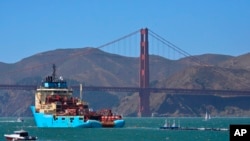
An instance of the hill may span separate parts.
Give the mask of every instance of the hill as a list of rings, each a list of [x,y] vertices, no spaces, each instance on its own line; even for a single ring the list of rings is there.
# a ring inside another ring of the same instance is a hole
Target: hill
[[[41,80],[52,72],[51,65],[57,64],[57,74],[63,76],[69,83],[69,85],[77,85],[81,83],[94,86],[128,86],[137,87],[139,84],[138,79],[139,59],[134,57],[126,57],[108,53],[98,49],[90,48],[84,48],[80,49],[60,49],[39,53],[29,57],[25,58],[18,62],[11,64],[0,63],[0,70],[1,84],[40,85]],[[150,56],[150,83],[151,87],[186,88],[209,89],[249,89],[250,79],[250,73],[245,60],[250,57],[250,53],[236,57],[224,55],[212,54],[204,54],[204,55],[182,58],[178,60],[169,60],[165,58],[157,56]],[[195,97],[191,96],[173,96],[162,93],[160,94],[151,94],[150,105],[151,111],[160,115],[179,116],[201,116],[206,109],[210,109],[210,111],[217,115],[249,115],[250,110],[246,102],[250,98],[226,98],[211,96],[206,97],[204,96]],[[118,93],[84,92],[84,99],[89,102],[94,109],[107,108],[112,108],[117,112],[122,113],[126,116],[135,116],[138,108],[138,93]],[[0,116],[31,116],[29,106],[34,103],[34,92],[28,91],[0,90]],[[231,60],[237,60],[234,66],[230,66]],[[199,60],[202,65],[193,62],[194,58]],[[73,95],[78,96],[77,91]],[[236,103],[241,102],[241,104]]]

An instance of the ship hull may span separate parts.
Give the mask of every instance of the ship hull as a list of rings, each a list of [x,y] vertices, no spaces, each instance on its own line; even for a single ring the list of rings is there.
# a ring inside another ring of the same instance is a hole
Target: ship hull
[[[40,113],[35,112],[35,107],[33,106],[31,106],[31,110],[33,114],[36,125],[41,128],[100,128],[105,127],[100,121],[96,120],[84,120],[84,117],[82,116],[56,116],[48,114]],[[115,128],[119,128],[124,126],[125,122],[125,121],[121,119],[122,120],[115,120],[112,127]]]

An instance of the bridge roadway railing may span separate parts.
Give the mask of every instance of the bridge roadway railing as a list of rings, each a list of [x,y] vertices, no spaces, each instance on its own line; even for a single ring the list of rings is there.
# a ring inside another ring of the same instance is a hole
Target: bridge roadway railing
[[[14,85],[4,84],[0,84],[0,90],[36,90],[37,86],[35,85]]]
[[[227,96],[250,96],[250,90],[222,90],[202,89],[192,89],[172,88],[149,88],[129,87],[112,87],[94,86],[84,86],[83,89],[83,91],[101,91],[112,92],[110,91],[117,92],[133,92],[148,91],[152,93],[163,93],[172,94],[191,95],[208,95]],[[37,90],[35,89],[39,87],[35,85],[16,85],[0,84],[0,90]],[[80,86],[71,86],[72,89],[78,91],[80,90]]]
[[[131,92],[148,91],[152,93],[163,93],[172,94],[191,95],[210,95],[227,96],[250,96],[250,90],[221,90],[203,89],[191,89],[173,88],[147,88],[129,87],[105,87],[89,86],[85,86],[83,89],[83,91],[107,91],[126,92]],[[79,90],[78,86],[72,89]]]

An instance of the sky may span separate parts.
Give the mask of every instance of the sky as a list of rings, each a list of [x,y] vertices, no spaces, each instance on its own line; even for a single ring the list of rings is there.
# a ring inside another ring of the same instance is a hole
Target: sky
[[[149,1],[141,0],[0,0],[0,62],[9,63],[15,63],[27,57],[43,52],[58,49],[78,48],[89,47],[97,47],[111,41],[142,28],[148,28],[185,51],[192,55],[198,55],[210,53],[236,56],[248,53],[250,48],[250,0],[147,0]]]

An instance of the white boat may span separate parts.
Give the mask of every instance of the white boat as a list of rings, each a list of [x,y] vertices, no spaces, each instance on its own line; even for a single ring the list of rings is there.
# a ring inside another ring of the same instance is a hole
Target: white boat
[[[170,125],[170,122],[169,124],[166,118],[164,126],[160,127],[160,129],[172,129],[170,130],[176,129],[176,130],[180,129],[180,122],[178,126],[176,126],[175,121],[174,119],[172,125]]]
[[[205,116],[204,120],[206,121],[210,119],[211,119],[210,114],[207,113],[207,110]]]
[[[206,120],[204,121],[208,120],[208,115],[206,111],[205,118],[204,120]]]
[[[24,130],[17,130],[19,131],[14,131],[14,133],[12,134],[5,134],[4,137],[5,137],[7,141],[34,141],[38,139],[38,137],[33,136],[29,136],[28,132]]]
[[[23,122],[24,120],[23,119],[19,117],[18,119],[17,117],[17,122]]]
[[[199,127],[182,127],[180,126],[180,121],[179,123],[178,127],[177,125],[176,127],[175,120],[173,121],[172,126],[166,119],[165,122],[164,126],[161,126],[160,129],[171,130],[192,130],[207,131],[227,131],[230,129],[224,128],[215,128]]]

